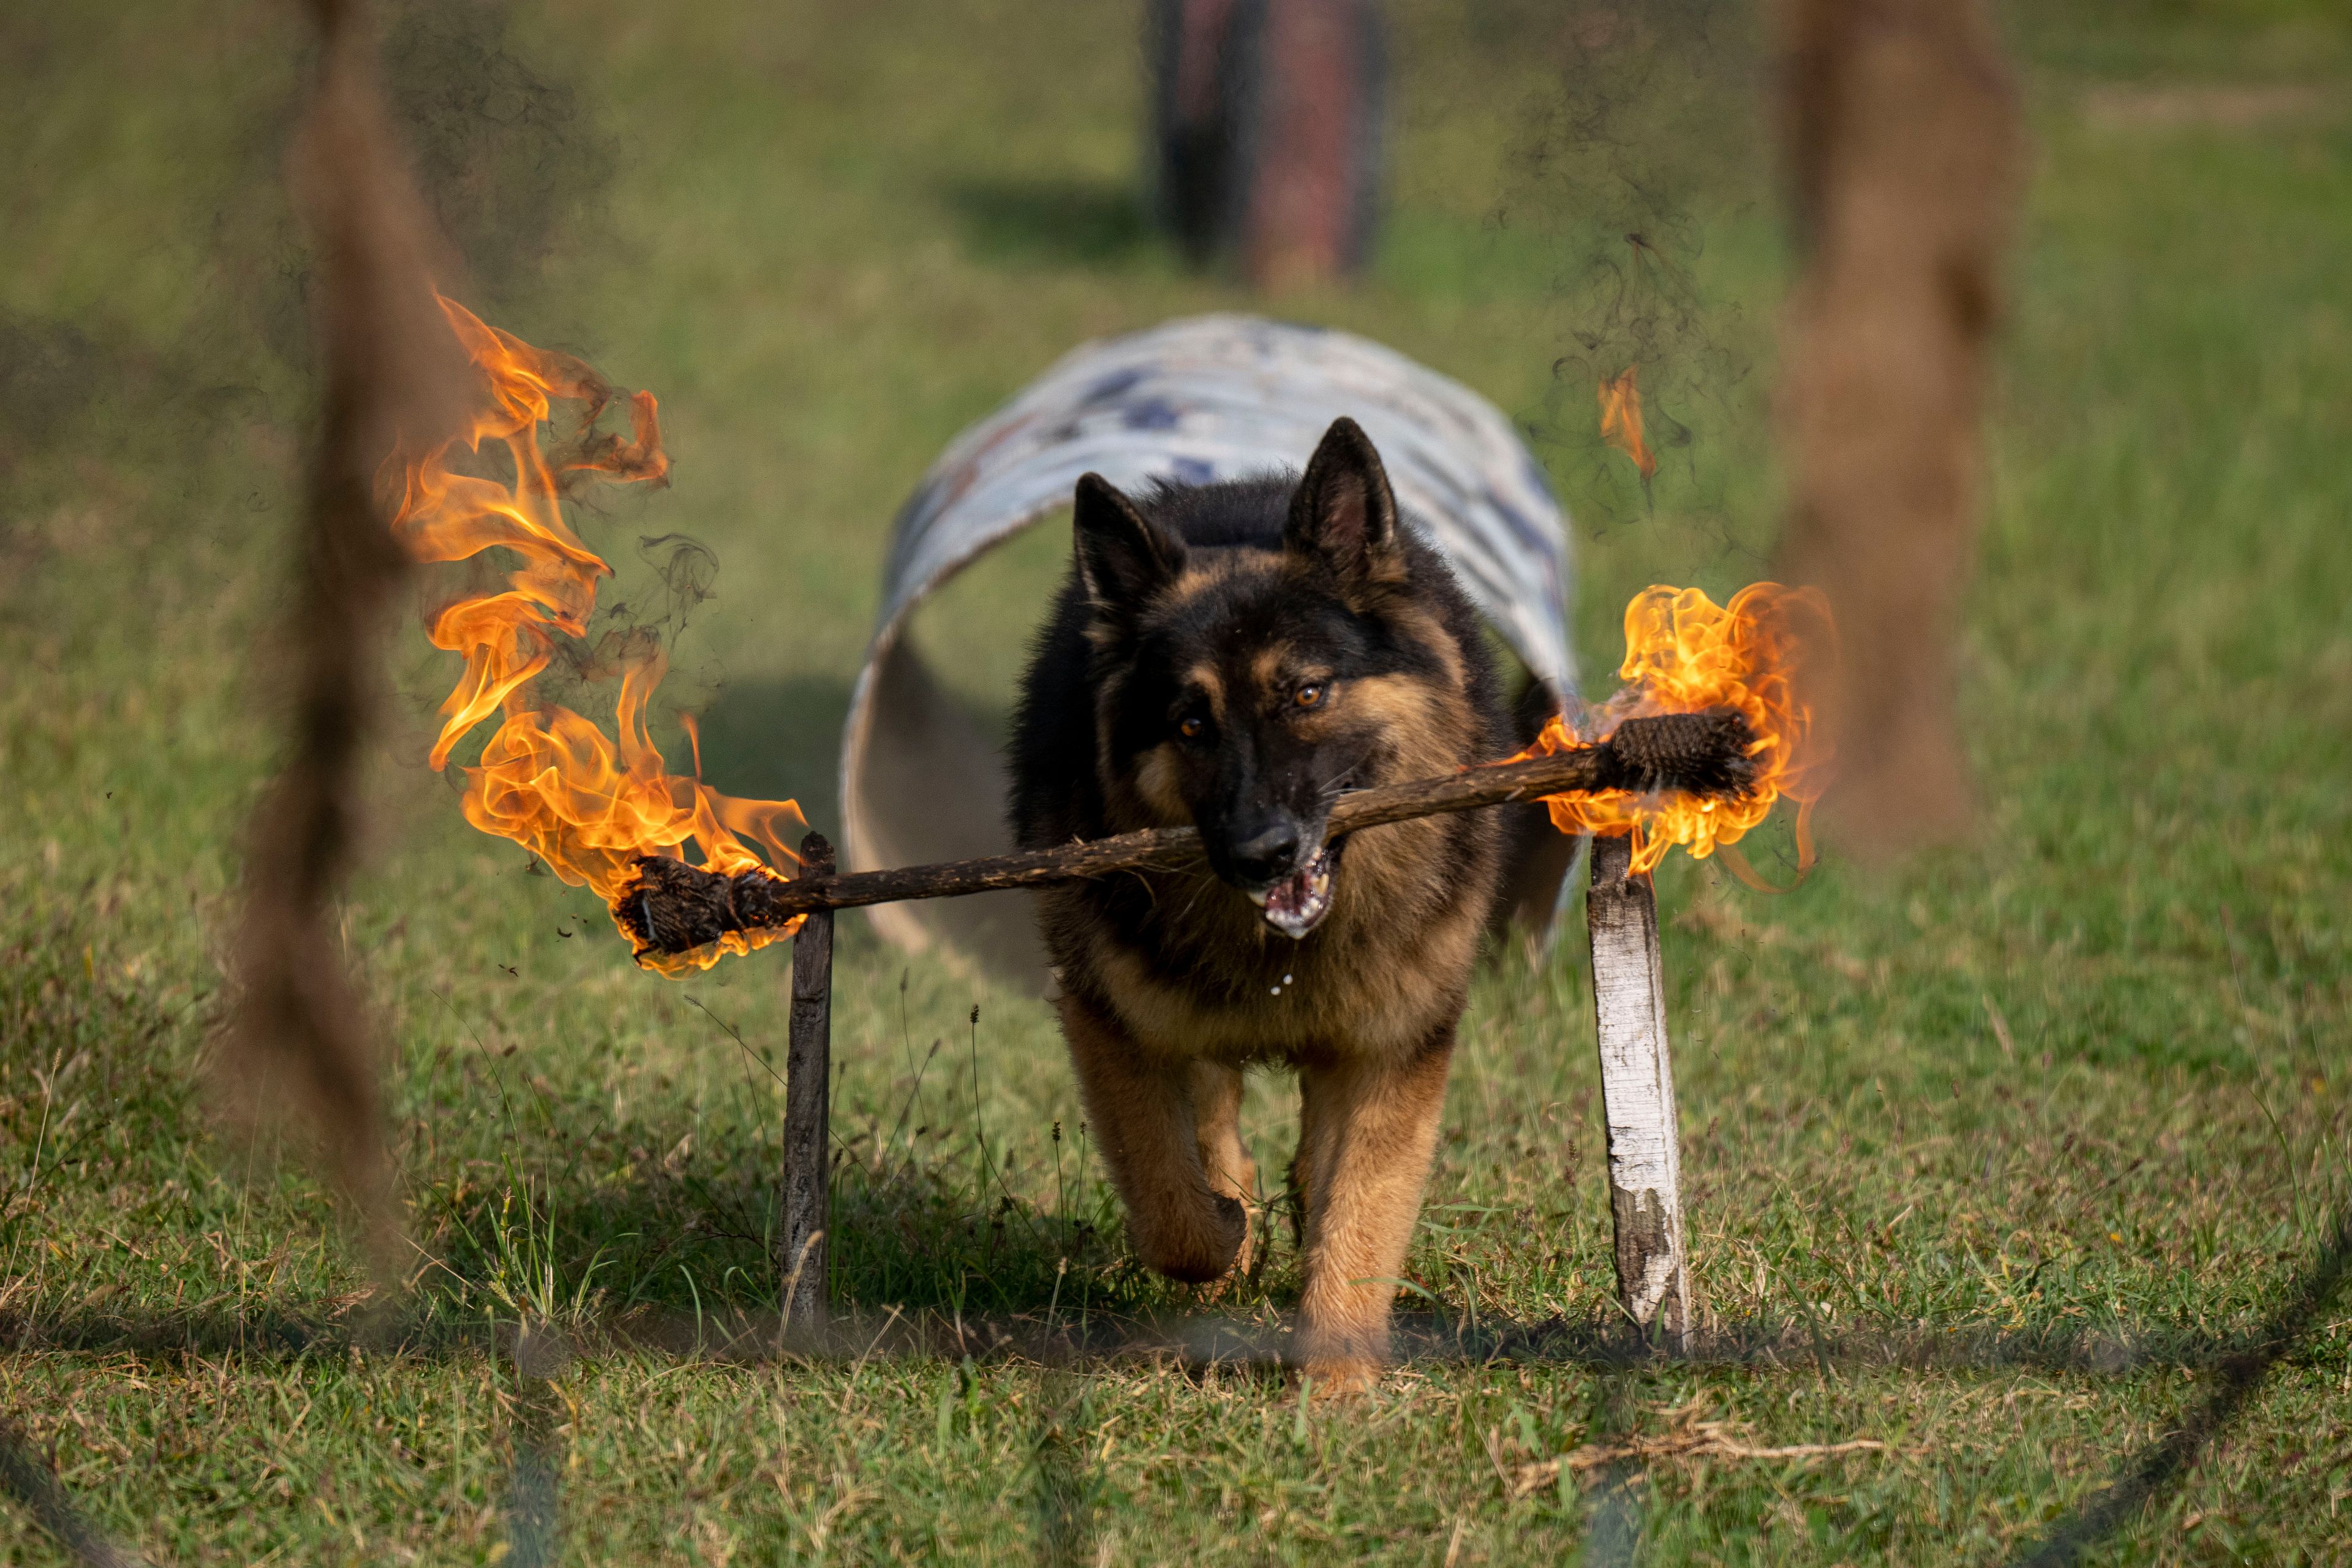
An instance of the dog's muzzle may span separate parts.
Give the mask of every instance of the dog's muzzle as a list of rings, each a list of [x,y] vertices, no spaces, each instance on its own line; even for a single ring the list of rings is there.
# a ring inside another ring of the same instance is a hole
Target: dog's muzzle
[[[1295,941],[1304,938],[1324,920],[1331,909],[1339,845],[1335,843],[1321,847],[1296,871],[1261,889],[1249,890],[1247,896],[1261,907],[1267,924]]]

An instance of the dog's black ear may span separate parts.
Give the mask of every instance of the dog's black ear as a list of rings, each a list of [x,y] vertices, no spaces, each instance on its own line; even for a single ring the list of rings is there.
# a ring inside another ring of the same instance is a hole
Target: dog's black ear
[[[1395,500],[1378,452],[1354,420],[1342,416],[1329,426],[1310,460],[1292,502],[1285,533],[1286,549],[1324,562],[1348,580],[1400,582],[1405,572]]]
[[[1088,472],[1076,480],[1074,508],[1075,557],[1088,598],[1101,610],[1119,615],[1132,612],[1153,592],[1174,581],[1183,568],[1186,552],[1181,542],[1144,516],[1123,492],[1096,473]]]

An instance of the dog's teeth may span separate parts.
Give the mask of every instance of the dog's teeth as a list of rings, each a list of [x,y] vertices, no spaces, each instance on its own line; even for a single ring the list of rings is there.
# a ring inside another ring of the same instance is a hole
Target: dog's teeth
[[[1254,903],[1262,908],[1267,906],[1272,889],[1247,890],[1246,895]]]
[[[1248,895],[1261,908],[1267,924],[1296,942],[1313,931],[1330,911],[1332,878],[1328,852],[1318,852],[1308,864],[1261,892],[1252,892]],[[1292,976],[1284,975],[1283,985],[1291,984]],[[1274,987],[1272,994],[1280,994],[1280,987]]]

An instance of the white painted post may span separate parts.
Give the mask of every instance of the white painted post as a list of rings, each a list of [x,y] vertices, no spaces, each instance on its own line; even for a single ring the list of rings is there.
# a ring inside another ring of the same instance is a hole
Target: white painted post
[[[1679,1183],[1679,1142],[1654,889],[1648,874],[1630,875],[1631,840],[1619,835],[1591,840],[1591,881],[1587,902],[1620,1299],[1630,1318],[1678,1351],[1691,1348],[1688,1272]]]

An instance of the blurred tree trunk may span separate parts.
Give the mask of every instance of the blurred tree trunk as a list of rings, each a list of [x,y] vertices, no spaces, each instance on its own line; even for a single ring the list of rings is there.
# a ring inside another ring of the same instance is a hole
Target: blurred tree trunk
[[[1255,285],[1276,289],[1336,279],[1359,268],[1368,251],[1379,191],[1385,67],[1381,12],[1375,0],[1158,0],[1151,9],[1149,45],[1155,72],[1157,203],[1161,220],[1196,262],[1235,261]]]
[[[1841,774],[1834,803],[1852,839],[1864,853],[1956,833],[1968,822],[1970,795],[1954,723],[1952,649],[1981,505],[1981,408],[1990,341],[1999,316],[1999,272],[2021,186],[2021,137],[2012,81],[1982,0],[1776,0],[1783,60],[1782,125],[1804,269],[1787,309],[1779,417],[1791,468],[1791,512],[1780,552],[1782,576],[1826,589],[1840,626],[1842,654],[1822,696]]]

